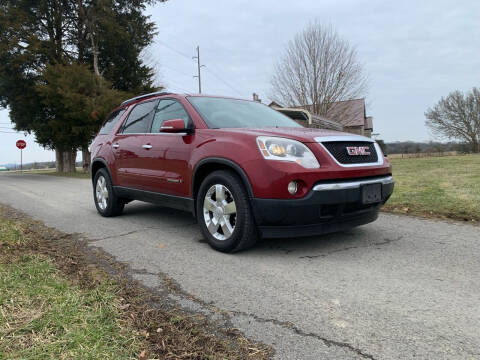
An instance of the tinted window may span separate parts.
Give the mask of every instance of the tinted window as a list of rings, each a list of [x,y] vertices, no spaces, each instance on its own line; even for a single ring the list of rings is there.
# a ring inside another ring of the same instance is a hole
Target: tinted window
[[[99,134],[105,135],[110,133],[124,113],[125,111],[124,109],[120,109],[111,113],[107,118],[105,122],[100,130]]]
[[[136,105],[129,115],[129,116],[123,127],[123,133],[148,133],[152,122],[156,107],[157,101],[150,101]]]
[[[254,128],[277,127],[302,127],[298,123],[277,111],[267,106],[257,102],[224,98],[202,97],[188,97],[188,100],[196,109],[210,128]]]
[[[159,102],[154,118],[152,129],[152,133],[158,133],[164,121],[168,120],[177,119],[183,119],[185,123],[185,128],[189,128],[190,119],[189,115],[184,108],[178,101],[169,99],[164,99]]]

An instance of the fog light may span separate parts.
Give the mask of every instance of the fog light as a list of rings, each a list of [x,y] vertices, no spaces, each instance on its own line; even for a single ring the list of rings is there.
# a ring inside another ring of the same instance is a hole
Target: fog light
[[[296,181],[291,181],[288,185],[288,192],[293,195],[297,193],[298,189],[298,185]]]

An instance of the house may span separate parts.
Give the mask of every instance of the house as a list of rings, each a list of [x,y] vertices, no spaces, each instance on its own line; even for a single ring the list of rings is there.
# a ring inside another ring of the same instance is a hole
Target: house
[[[294,108],[297,109],[304,109],[309,111],[312,116],[312,123],[307,126],[312,127],[324,128],[324,122],[329,121],[340,124],[344,131],[369,137],[371,137],[373,129],[373,117],[366,115],[365,99],[355,99],[351,100],[341,101],[332,103],[325,117],[314,114],[312,110],[312,105],[307,105]],[[287,109],[282,107],[278,103],[272,102],[269,106],[274,108]]]
[[[365,99],[355,99],[343,101],[334,102],[327,113],[327,118],[340,122],[344,127],[344,131],[370,137],[373,130],[373,117],[366,115]]]

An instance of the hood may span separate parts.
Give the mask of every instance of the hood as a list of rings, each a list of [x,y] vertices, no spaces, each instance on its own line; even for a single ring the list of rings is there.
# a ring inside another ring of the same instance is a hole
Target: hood
[[[371,139],[363,136],[331,130],[310,128],[282,127],[276,128],[225,128],[219,129],[225,132],[246,134],[253,136],[270,136],[283,137],[299,141],[303,143],[316,143],[315,138],[318,137],[330,137],[347,136],[351,138],[358,138],[358,141],[374,141]]]

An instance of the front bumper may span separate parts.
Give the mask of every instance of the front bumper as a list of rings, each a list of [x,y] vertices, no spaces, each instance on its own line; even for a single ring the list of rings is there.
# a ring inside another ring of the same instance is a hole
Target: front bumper
[[[333,181],[317,183],[307,195],[300,199],[264,199],[256,198],[252,199],[253,212],[261,237],[266,238],[279,238],[303,236],[312,236],[339,231],[368,223],[376,220],[380,207],[386,202],[393,192],[394,182],[391,176],[340,181]],[[381,183],[381,202],[370,204],[362,204],[362,186],[374,183]]]

